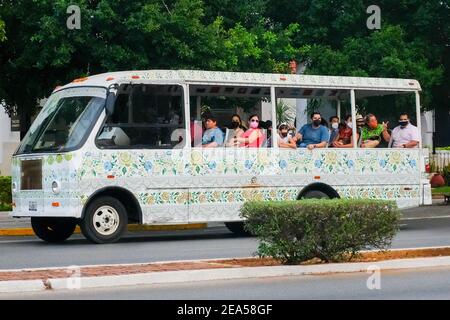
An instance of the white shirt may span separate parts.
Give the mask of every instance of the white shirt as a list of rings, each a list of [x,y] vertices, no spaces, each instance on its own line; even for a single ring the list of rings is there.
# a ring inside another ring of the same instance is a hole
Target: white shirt
[[[289,143],[289,135],[285,136],[287,137],[283,137],[280,135],[278,135],[278,140],[279,144],[281,142],[285,143]]]
[[[408,124],[407,126],[403,128],[400,126],[395,127],[392,132],[391,136],[391,140],[393,141],[392,147],[397,148],[401,148],[403,145],[408,143],[412,141],[419,141],[420,139],[419,135],[419,131],[417,127],[409,123]],[[417,147],[419,146],[414,146]]]

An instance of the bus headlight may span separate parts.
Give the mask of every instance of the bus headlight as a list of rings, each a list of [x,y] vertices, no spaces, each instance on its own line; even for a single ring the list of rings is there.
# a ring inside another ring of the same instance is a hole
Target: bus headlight
[[[53,181],[52,184],[52,190],[54,194],[59,194],[60,190],[60,185],[57,181]]]
[[[16,182],[12,182],[12,192],[15,193],[17,192],[17,186]]]

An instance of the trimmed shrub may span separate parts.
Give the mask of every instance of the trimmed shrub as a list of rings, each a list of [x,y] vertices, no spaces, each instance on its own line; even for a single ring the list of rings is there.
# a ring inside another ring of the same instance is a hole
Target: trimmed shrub
[[[315,258],[328,262],[334,262],[349,261],[361,250],[369,248],[378,249],[384,249],[389,246],[399,227],[400,213],[394,201],[371,200],[327,199],[310,199],[306,200],[281,202],[246,202],[241,209],[241,215],[245,220],[245,226],[246,230],[258,237],[260,242],[257,253],[260,257],[271,257],[279,260],[284,264],[295,264]]]
[[[12,200],[11,193],[11,177],[9,176],[0,176],[0,211],[8,211],[12,210],[11,205]]]
[[[450,186],[450,164],[448,165],[443,167],[442,171],[442,175],[447,185]]]

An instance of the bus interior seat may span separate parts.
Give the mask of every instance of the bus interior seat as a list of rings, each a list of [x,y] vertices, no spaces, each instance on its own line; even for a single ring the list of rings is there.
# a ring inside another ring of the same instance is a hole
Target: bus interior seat
[[[170,138],[174,149],[184,148],[182,147],[185,145],[186,135],[186,130],[182,128],[178,128],[174,130],[173,130],[171,134],[171,138]]]

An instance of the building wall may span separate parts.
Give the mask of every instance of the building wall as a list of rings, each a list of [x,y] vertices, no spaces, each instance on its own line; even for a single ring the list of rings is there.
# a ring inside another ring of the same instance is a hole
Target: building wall
[[[297,99],[297,105],[296,103],[297,113],[297,122],[296,127],[299,128],[305,124],[310,123],[311,114],[307,113],[307,109],[308,101],[307,99]],[[330,117],[336,115],[336,109],[333,105],[331,101],[326,100],[322,100],[320,105],[317,109],[321,114],[322,118],[328,122]],[[345,115],[340,115],[343,116]]]
[[[11,156],[15,151],[20,142],[20,132],[11,132],[10,118],[1,105],[0,108],[0,175],[11,175]]]
[[[422,129],[422,142],[423,146],[428,148],[431,150],[433,147],[433,143],[434,117],[433,111],[427,111],[423,113],[422,113],[421,117]]]

